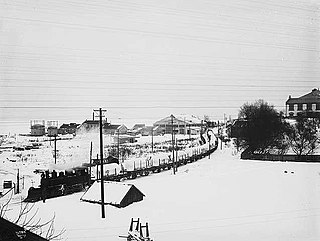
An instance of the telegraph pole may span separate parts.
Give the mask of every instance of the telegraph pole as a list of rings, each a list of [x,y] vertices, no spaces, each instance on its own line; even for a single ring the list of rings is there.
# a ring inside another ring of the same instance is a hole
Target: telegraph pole
[[[103,132],[102,117],[104,117],[102,113],[105,112],[106,112],[106,110],[102,110],[102,108],[99,108],[99,110],[93,110],[95,111],[99,111],[100,127],[100,161],[101,163],[100,167],[101,177],[101,210],[102,218],[105,218],[104,198],[104,192],[103,171]]]
[[[19,178],[20,180],[19,174],[19,170],[18,168],[17,177],[17,193],[19,193],[20,192],[19,187],[20,183]]]
[[[58,135],[54,135],[54,151],[55,165],[56,163],[57,158],[57,154],[56,143],[57,141],[56,136]]]
[[[174,139],[174,133],[173,118],[175,116],[171,115],[171,119],[172,135],[172,155],[173,159],[172,157],[173,165],[173,170],[175,176],[175,150],[174,146],[175,148]]]
[[[151,141],[152,153],[154,153],[154,146],[153,133],[153,127],[152,125],[151,134]]]
[[[117,145],[119,146],[117,146],[118,150],[118,160],[120,164],[120,139],[119,128],[117,131],[117,135],[118,139],[117,137],[118,141]]]
[[[90,150],[90,160],[89,173],[90,177],[89,181],[89,185],[91,185],[91,174],[92,160],[92,150],[93,148],[92,143],[91,141]]]
[[[209,152],[208,159],[210,159],[210,142],[211,136],[209,136],[209,131],[207,131],[208,141],[208,150]]]

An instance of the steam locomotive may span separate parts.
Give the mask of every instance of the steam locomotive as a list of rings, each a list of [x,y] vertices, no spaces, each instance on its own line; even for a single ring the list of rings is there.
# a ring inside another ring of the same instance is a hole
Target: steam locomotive
[[[89,173],[88,168],[89,167],[81,166],[57,173],[54,169],[52,172],[46,171],[43,173],[41,175],[40,187],[36,188],[32,187],[29,188],[27,198],[23,201],[28,202],[36,202],[42,200],[45,202],[46,199],[66,195],[84,190],[86,186],[90,185],[91,177]]]

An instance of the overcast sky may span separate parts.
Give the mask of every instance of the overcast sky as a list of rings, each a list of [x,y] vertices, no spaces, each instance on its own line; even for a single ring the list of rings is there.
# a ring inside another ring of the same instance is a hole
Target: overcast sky
[[[130,127],[136,122],[149,124],[172,113],[181,114],[209,115],[213,120],[222,119],[224,114],[236,117],[240,106],[244,103],[262,99],[274,105],[278,110],[282,110],[289,94],[295,97],[303,95],[320,86],[319,75],[319,29],[320,11],[318,1],[296,0],[298,1],[232,0],[217,1],[213,0],[63,0],[0,0],[0,133],[15,130],[27,132],[30,120],[58,120],[59,124],[73,122],[81,122],[92,117],[92,109],[100,107],[107,109],[107,117],[113,123],[124,123]]]

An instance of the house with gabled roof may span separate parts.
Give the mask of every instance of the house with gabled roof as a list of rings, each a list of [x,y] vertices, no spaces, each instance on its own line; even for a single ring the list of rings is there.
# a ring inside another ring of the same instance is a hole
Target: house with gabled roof
[[[58,130],[58,133],[63,135],[68,134],[75,134],[77,129],[80,124],[75,123],[72,123],[68,124],[62,124]]]
[[[110,124],[108,123],[103,126],[104,134],[114,135],[117,134],[121,135],[122,134],[126,134],[128,130],[128,129],[125,125],[121,124],[122,125],[118,124]]]
[[[291,117],[304,116],[314,118],[319,118],[320,116],[320,90],[318,89],[313,89],[311,92],[300,97],[296,98],[292,98],[291,94],[286,102],[286,115],[287,117]]]
[[[171,134],[173,128],[174,132],[177,134],[190,134],[188,133],[196,134],[200,132],[200,129],[203,124],[200,118],[197,117],[192,115],[171,115],[169,116],[164,118],[158,121],[153,124],[154,127],[158,127],[157,129],[157,133],[155,134]],[[173,124],[172,126],[172,122],[173,120]]]

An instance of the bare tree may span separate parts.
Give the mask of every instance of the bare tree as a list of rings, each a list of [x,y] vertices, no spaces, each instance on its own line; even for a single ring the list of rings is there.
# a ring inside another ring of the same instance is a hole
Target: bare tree
[[[319,140],[319,138],[317,134],[317,125],[315,121],[311,119],[299,117],[294,125],[291,130],[288,136],[291,148],[298,156],[311,154],[314,151],[318,144]]]
[[[62,236],[66,229],[62,229],[60,232],[56,232],[54,225],[55,221],[55,213],[50,220],[44,222],[39,218],[37,217],[39,209],[34,209],[35,204],[23,202],[21,198],[19,205],[20,205],[18,214],[15,220],[9,220],[12,222],[27,230],[40,236],[46,239],[51,241],[56,240],[62,240]],[[0,217],[7,219],[6,216],[7,212],[11,210],[10,205],[12,201],[12,194],[7,194],[10,195],[7,201],[0,205]]]

